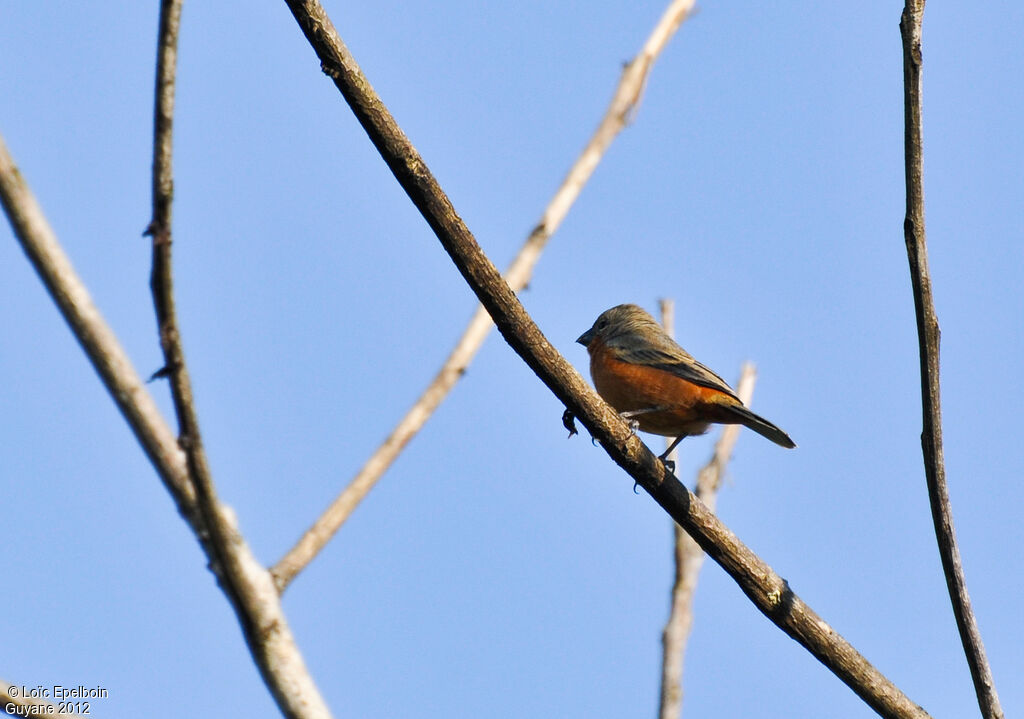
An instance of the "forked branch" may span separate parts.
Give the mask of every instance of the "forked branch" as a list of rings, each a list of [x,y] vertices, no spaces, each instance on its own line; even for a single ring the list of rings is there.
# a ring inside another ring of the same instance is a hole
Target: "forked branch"
[[[236,612],[248,646],[256,664],[285,717],[329,717],[329,711],[306,668],[292,636],[270,574],[256,560],[238,530],[233,514],[219,503],[203,445],[175,309],[172,275],[172,250],[171,213],[173,199],[172,140],[178,31],[180,26],[181,0],[163,0],[161,5],[155,97],[152,199],[153,216],[147,232],[152,238],[153,257],[151,287],[165,365],[155,376],[168,377],[179,428],[178,444],[184,450],[188,476],[195,494],[198,517],[193,516],[193,527],[221,587]]]

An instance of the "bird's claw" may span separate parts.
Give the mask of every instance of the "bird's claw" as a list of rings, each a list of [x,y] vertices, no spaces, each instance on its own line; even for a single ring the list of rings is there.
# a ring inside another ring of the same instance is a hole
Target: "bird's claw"
[[[635,436],[640,427],[639,421],[635,418],[636,412],[623,412],[618,414],[622,420],[627,423],[628,427],[629,427],[631,436]]]
[[[568,438],[578,434],[578,431],[575,425],[575,414],[567,408],[562,415],[562,421],[563,425],[569,432]]]

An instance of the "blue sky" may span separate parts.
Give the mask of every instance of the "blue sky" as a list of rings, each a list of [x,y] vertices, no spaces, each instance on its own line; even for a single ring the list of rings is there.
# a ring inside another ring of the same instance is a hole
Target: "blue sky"
[[[791,453],[745,431],[718,504],[721,518],[886,675],[935,716],[970,716],[977,710],[934,545],[921,462],[917,344],[903,235],[902,78],[898,3],[830,4],[703,4],[657,62],[636,121],[616,142],[543,257],[523,301],[549,339],[585,374],[586,352],[572,342],[607,306],[675,299],[679,343],[729,380],[749,358],[760,368],[752,407],[788,431],[801,446]],[[474,297],[393,179],[317,62],[283,3],[185,3],[176,124],[175,277],[182,329],[214,479],[260,559],[273,564],[344,485],[432,377],[474,309]],[[657,706],[659,643],[671,577],[669,519],[584,436],[566,442],[559,404],[497,335],[491,337],[460,385],[326,550],[288,590],[284,605],[313,675],[337,717],[652,716]],[[239,716],[274,714],[232,614],[185,525],[3,222],[0,226],[0,455],[9,578],[0,677],[19,684],[103,685],[111,694],[92,709],[97,716],[175,716],[200,706]],[[1024,267],[1021,131],[1024,13],[1018,3],[995,2],[963,8],[932,2],[924,24],[925,193],[930,260],[942,337],[944,440],[954,513],[972,599],[1007,716],[1024,708],[1024,638],[1019,419]],[[337,28],[494,263],[507,266],[604,110],[623,63],[636,52],[663,9],[661,3],[327,3]],[[148,283],[149,174],[157,2],[10,4],[2,12],[0,131],[93,296],[143,375],[161,366]],[[759,614],[718,566],[704,566],[686,663],[685,715],[872,717],[851,691]],[[678,474],[689,484],[712,448],[713,435],[683,442]],[[167,417],[173,416],[165,384],[151,386]]]

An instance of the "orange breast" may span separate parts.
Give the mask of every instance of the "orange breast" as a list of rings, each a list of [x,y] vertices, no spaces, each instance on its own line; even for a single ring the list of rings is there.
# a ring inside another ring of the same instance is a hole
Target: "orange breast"
[[[634,416],[642,431],[667,436],[700,434],[706,431],[710,422],[719,420],[721,405],[735,403],[734,399],[721,391],[695,384],[666,371],[648,366],[629,363],[618,360],[601,343],[591,351],[591,375],[598,393],[620,413],[657,408],[657,410]]]

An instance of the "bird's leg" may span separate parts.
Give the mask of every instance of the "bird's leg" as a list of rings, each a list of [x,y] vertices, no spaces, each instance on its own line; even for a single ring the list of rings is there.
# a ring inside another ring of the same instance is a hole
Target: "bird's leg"
[[[635,410],[625,411],[619,413],[620,418],[627,422],[631,430],[631,434],[635,434],[639,427],[639,421],[634,418],[644,414],[661,411],[665,409],[664,407],[651,407]]]
[[[667,459],[668,456],[682,440],[689,435],[683,434],[676,438],[662,454],[657,457],[663,462],[663,463],[668,471],[674,474],[675,468],[675,462],[671,460]]]
[[[618,414],[624,419],[628,419],[645,414],[664,410],[666,408],[660,407],[649,407],[651,408],[646,408],[621,412]]]

